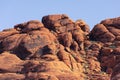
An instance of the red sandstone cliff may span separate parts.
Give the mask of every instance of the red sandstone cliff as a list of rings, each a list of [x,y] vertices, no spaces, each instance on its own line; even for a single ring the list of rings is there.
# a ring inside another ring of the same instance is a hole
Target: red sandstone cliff
[[[89,26],[82,20],[78,20],[75,22],[70,19],[67,15],[61,14],[59,15],[51,15],[45,16],[42,18],[42,22],[36,20],[32,20],[27,22],[15,25],[14,28],[10,29],[6,29],[0,32],[0,80],[111,80],[118,80],[120,76],[120,69],[119,71],[120,65],[119,66],[120,60],[120,17],[111,19],[107,19],[102,21],[93,28],[91,32],[89,29]]]

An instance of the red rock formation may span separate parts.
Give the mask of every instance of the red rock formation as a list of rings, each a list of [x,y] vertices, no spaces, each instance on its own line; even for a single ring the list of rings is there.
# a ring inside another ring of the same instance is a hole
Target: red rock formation
[[[0,80],[7,80],[5,79],[14,80],[110,80],[110,75],[112,80],[116,79],[115,80],[119,79],[117,75],[120,73],[116,73],[116,70],[119,70],[115,66],[120,63],[120,55],[119,57],[120,49],[120,35],[119,31],[120,21],[120,17],[116,18],[104,20],[99,24],[98,24],[93,28],[91,32],[90,31],[89,26],[82,20],[78,20],[75,22],[70,19],[67,15],[63,14],[58,14],[56,15],[48,15],[43,17],[42,20],[42,24],[41,22],[37,20],[33,20],[23,23],[15,25],[13,29],[7,29],[0,32]]]

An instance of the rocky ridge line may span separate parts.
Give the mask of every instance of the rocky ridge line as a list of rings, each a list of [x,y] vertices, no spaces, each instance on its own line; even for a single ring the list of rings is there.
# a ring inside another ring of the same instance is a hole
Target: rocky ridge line
[[[14,80],[111,80],[115,80],[119,79],[119,72],[120,55],[119,57],[120,49],[120,17],[111,19],[107,19],[102,21],[98,24],[90,31],[89,27],[84,21],[80,19],[75,22],[68,17],[67,15],[63,14],[58,14],[54,15],[48,15],[43,17],[41,22],[37,20],[33,20],[23,23],[15,25],[14,28],[10,29],[6,29],[0,32],[0,80],[7,80],[5,79]]]

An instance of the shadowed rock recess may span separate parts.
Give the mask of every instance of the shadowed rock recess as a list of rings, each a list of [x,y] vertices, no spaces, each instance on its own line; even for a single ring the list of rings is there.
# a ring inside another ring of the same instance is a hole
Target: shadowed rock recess
[[[37,20],[33,20],[23,23],[15,25],[14,28],[8,29],[6,29],[0,32],[0,80],[119,80],[120,78],[120,17],[109,19],[104,20],[102,21],[98,24],[90,31],[89,26],[82,20],[81,19],[74,22],[74,21],[70,19],[67,15],[63,14],[57,14],[55,15],[48,15],[43,17],[41,22]]]

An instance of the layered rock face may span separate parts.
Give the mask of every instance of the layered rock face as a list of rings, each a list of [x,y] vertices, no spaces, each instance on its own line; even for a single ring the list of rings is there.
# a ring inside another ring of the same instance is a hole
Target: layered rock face
[[[0,80],[110,80],[110,78],[113,80],[118,80],[119,78],[119,71],[117,72],[115,71],[119,69],[120,57],[119,55],[120,51],[120,47],[119,49],[120,43],[120,32],[120,28],[119,30],[120,24],[120,17],[111,19],[104,20],[102,21],[93,28],[91,32],[90,31],[89,26],[82,20],[78,20],[75,22],[70,19],[67,15],[63,14],[59,14],[55,15],[48,15],[43,17],[41,22],[37,20],[33,20],[23,23],[15,25],[14,28],[10,29],[6,29],[0,32]]]

